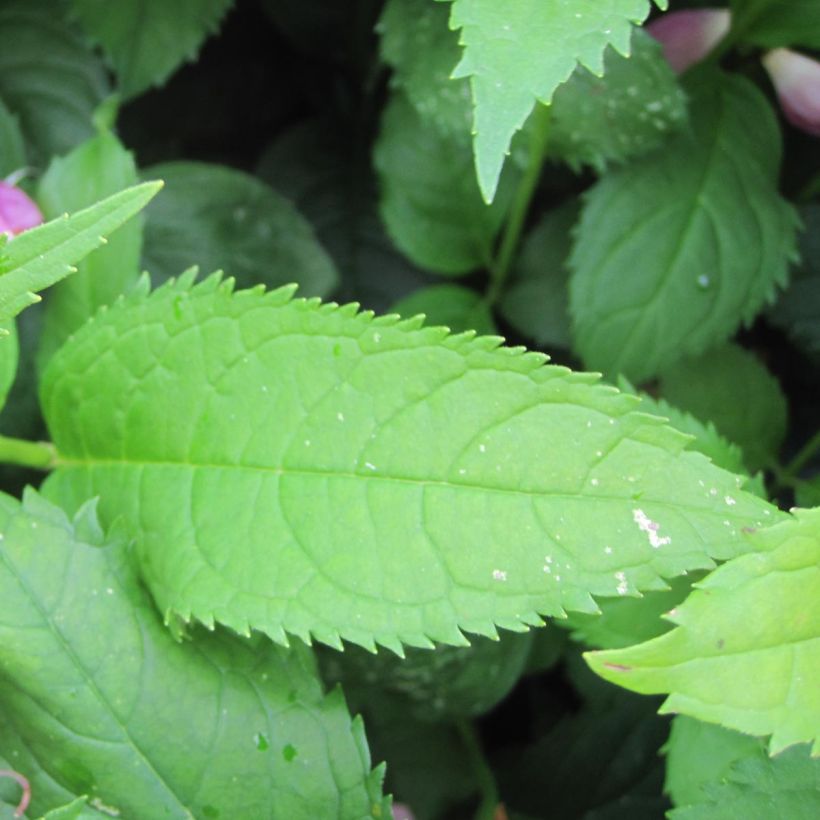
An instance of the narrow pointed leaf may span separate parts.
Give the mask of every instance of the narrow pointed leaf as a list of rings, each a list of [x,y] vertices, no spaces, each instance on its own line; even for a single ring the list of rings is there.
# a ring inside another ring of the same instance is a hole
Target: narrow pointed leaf
[[[736,558],[709,575],[680,607],[668,614],[678,628],[650,642],[620,650],[588,654],[589,664],[600,676],[641,693],[670,693],[661,711],[682,713],[751,734],[771,735],[770,750],[773,754],[794,743],[814,742],[813,754],[820,754],[820,597],[820,510],[796,510],[793,518],[750,537],[758,552]]]
[[[460,30],[460,43],[465,47],[463,56],[453,76],[470,78],[475,109],[473,130],[476,166],[480,188],[487,202],[493,199],[504,159],[513,136],[521,127],[537,101],[549,103],[556,88],[568,78],[578,64],[600,74],[603,70],[603,52],[608,44],[623,54],[628,53],[632,24],[643,22],[650,9],[649,0],[572,0],[507,0],[502,5],[495,0],[453,0],[450,22],[451,28]]]
[[[544,356],[500,347],[497,337],[447,336],[446,331],[319,302],[290,299],[291,290],[233,292],[215,276],[192,289],[188,276],[147,296],[136,293],[90,321],[56,354],[44,376],[41,403],[62,463],[47,485],[76,503],[99,493],[105,520],[123,515],[138,539],[141,569],[162,611],[246,630],[250,625],[282,641],[286,631],[337,645],[340,637],[368,646],[465,642],[460,629],[493,636],[496,625],[519,630],[566,609],[595,610],[590,594],[611,596],[664,586],[662,580],[747,550],[739,528],[779,515],[766,503],[736,491],[740,479],[710,466],[700,454],[682,452],[686,438],[634,409],[637,400],[595,383],[596,377],[544,365]]]
[[[150,182],[129,188],[70,216],[66,215],[19,235],[5,246],[0,261],[0,319],[13,317],[25,308],[39,300],[37,293],[76,271],[75,265],[92,251],[106,242],[104,238],[141,210],[162,187],[162,183]]]
[[[380,773],[371,771],[361,723],[350,719],[340,691],[324,697],[309,651],[295,647],[288,651],[262,640],[254,646],[226,634],[194,635],[194,642],[176,643],[138,582],[124,545],[104,540],[90,504],[83,507],[73,522],[60,510],[30,491],[22,502],[0,495],[0,673],[0,708],[13,731],[0,730],[0,754],[16,762],[31,754],[39,765],[31,773],[33,814],[64,804],[45,800],[53,781],[78,795],[89,794],[91,807],[125,817],[338,817],[347,820],[388,815],[379,791]]]

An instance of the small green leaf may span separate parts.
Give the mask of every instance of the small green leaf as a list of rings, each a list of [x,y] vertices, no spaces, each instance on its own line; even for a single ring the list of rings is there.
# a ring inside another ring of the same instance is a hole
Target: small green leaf
[[[41,365],[63,341],[100,307],[111,303],[117,295],[126,291],[138,279],[142,232],[141,217],[136,217],[116,230],[105,244],[93,251],[79,263],[77,273],[57,284],[48,295],[39,353]],[[111,132],[104,131],[76,148],[66,157],[54,159],[39,183],[37,198],[45,218],[49,219],[87,207],[138,182],[134,158]]]
[[[119,91],[125,99],[138,95],[153,85],[161,85],[183,61],[194,59],[203,41],[217,29],[222,19],[232,4],[232,0],[175,0],[170,4],[165,0],[119,0],[113,5],[107,0],[71,0],[74,11],[92,38],[101,44],[114,66],[119,82]]]
[[[785,397],[777,380],[753,354],[735,344],[726,344],[697,358],[683,361],[662,373],[659,386],[660,392],[671,404],[693,415],[705,423],[712,422],[720,433],[741,447],[748,470],[754,472],[776,458],[786,433],[788,410]]]
[[[769,747],[773,754],[792,744],[814,741],[814,754],[820,752],[820,595],[820,510],[795,510],[795,517],[753,535],[750,540],[761,551],[733,559],[708,576],[678,609],[669,614],[677,629],[649,642],[621,650],[589,653],[586,657],[591,667],[604,678],[641,693],[670,693],[661,711],[681,713],[751,734],[772,736]]]
[[[783,46],[800,46],[816,49],[820,48],[820,5],[814,0],[731,0],[731,7],[734,19],[733,26],[741,41],[753,44],[764,48],[775,48]]]
[[[162,623],[135,575],[129,552],[118,541],[103,538],[91,505],[83,506],[74,521],[31,491],[22,502],[0,495],[0,668],[0,708],[13,731],[0,727],[0,753],[14,761],[31,754],[40,765],[31,774],[33,812],[42,812],[65,803],[47,800],[54,783],[76,794],[89,794],[91,806],[127,817],[262,817],[369,817],[388,810],[379,793],[380,772],[371,772],[361,721],[351,721],[340,691],[324,697],[310,651],[296,647],[286,651],[264,640],[252,645],[224,634],[196,634],[192,643],[177,644]]]
[[[553,98],[549,150],[575,167],[588,164],[602,171],[610,162],[620,162],[649,153],[685,124],[687,117],[686,99],[674,73],[662,54],[659,43],[640,29],[633,29],[631,54],[627,58],[610,47],[605,50],[603,76],[597,76],[585,68],[577,68],[567,82],[558,87]]]
[[[763,95],[744,77],[702,70],[691,77],[686,87],[691,96],[691,129],[639,163],[607,174],[588,192],[577,234],[571,262],[570,303],[577,349],[588,366],[640,382],[667,368],[683,355],[697,355],[729,338],[741,323],[750,321],[786,280],[788,264],[795,252],[796,214],[776,190],[781,144],[773,112]]]
[[[682,452],[686,439],[651,416],[633,412],[638,400],[596,383],[596,376],[544,365],[544,356],[500,347],[497,337],[448,336],[445,330],[332,305],[290,298],[292,290],[232,292],[232,283],[212,277],[192,289],[188,276],[149,295],[137,293],[92,318],[52,359],[43,379],[41,402],[62,464],[47,480],[76,503],[99,493],[106,521],[123,515],[139,541],[140,563],[161,610],[246,631],[252,626],[283,642],[286,631],[338,646],[341,637],[372,649],[374,641],[400,651],[401,644],[464,643],[460,630],[493,636],[498,626],[518,631],[567,609],[596,611],[590,595],[612,596],[665,587],[662,580],[748,550],[738,530],[779,514],[767,503],[737,491],[739,479],[713,467],[700,454]]]
[[[487,202],[493,199],[504,160],[515,132],[521,128],[537,101],[549,103],[557,87],[567,80],[578,64],[597,74],[603,73],[603,52],[608,44],[623,54],[628,54],[632,23],[641,23],[650,10],[649,0],[610,0],[606,3],[595,0],[507,0],[502,5],[495,0],[453,0],[450,21],[451,28],[460,30],[460,43],[465,50],[453,76],[470,78],[474,106],[475,162],[481,191]]]
[[[4,102],[0,98],[0,177],[4,177],[26,166],[26,158],[24,141],[17,117],[8,109]]]
[[[484,203],[472,172],[469,142],[455,135],[444,135],[427,126],[401,92],[394,92],[383,115],[380,134],[374,149],[374,163],[379,176],[381,191],[381,215],[393,240],[416,264],[437,273],[453,275],[463,274],[490,264],[496,235],[504,219],[514,188],[510,174],[505,177],[495,202],[490,206]]]
[[[143,170],[143,176],[163,179],[166,185],[163,192],[146,211],[144,262],[146,268],[161,281],[177,275],[194,263],[207,271],[229,267],[241,283],[250,286],[259,283],[275,286],[296,282],[310,295],[328,295],[337,284],[337,273],[332,261],[316,239],[312,228],[290,202],[259,180],[245,173],[225,166],[195,162],[171,162]]]
[[[103,65],[89,49],[83,39],[62,17],[63,4],[47,0],[4,0],[0,7],[0,95],[11,110],[19,117],[31,161],[44,163],[52,154],[63,154],[93,135],[92,113],[110,91]]]
[[[474,330],[479,334],[496,334],[497,330],[490,310],[482,295],[475,291],[465,287],[456,285],[435,285],[416,291],[393,305],[392,311],[408,318],[421,314],[426,316],[425,324],[445,326],[455,332]]]
[[[0,265],[0,318],[13,317],[30,305],[41,299],[35,294],[78,270],[73,266],[106,241],[106,237],[141,210],[162,187],[162,183],[150,182],[126,189],[70,216],[66,215],[17,236],[5,246]]]

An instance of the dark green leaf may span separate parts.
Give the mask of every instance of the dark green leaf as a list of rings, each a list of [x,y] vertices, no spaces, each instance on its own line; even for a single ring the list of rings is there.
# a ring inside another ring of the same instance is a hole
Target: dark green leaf
[[[775,48],[783,46],[802,46],[816,49],[820,48],[820,5],[814,0],[731,0],[731,6],[734,18],[733,27],[738,33],[742,41],[766,48]]]
[[[392,311],[408,318],[421,314],[426,316],[425,324],[445,326],[455,332],[474,330],[479,334],[496,334],[497,330],[490,309],[482,295],[471,289],[456,285],[435,285],[416,291],[393,305]]]
[[[7,107],[1,98],[0,101],[0,177],[5,177],[25,166],[26,162],[25,146],[17,117]]]

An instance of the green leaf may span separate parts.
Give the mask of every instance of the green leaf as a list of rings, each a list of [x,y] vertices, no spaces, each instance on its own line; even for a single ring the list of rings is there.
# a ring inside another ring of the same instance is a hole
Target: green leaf
[[[128,552],[119,543],[104,541],[91,506],[85,505],[72,523],[62,511],[29,491],[21,504],[7,496],[0,497],[0,529],[4,534],[0,556],[0,705],[14,733],[0,732],[0,754],[15,760],[27,748],[42,768],[32,773],[33,812],[56,807],[44,804],[38,784],[49,778],[68,790],[92,796],[91,805],[129,817],[322,817],[358,818],[385,815],[389,810],[379,794],[380,772],[371,772],[361,721],[351,722],[340,691],[324,697],[310,653],[304,648],[287,651],[261,640],[252,645],[224,634],[196,635],[193,643],[178,644],[163,626],[134,573]]]
[[[501,170],[513,136],[521,127],[537,101],[549,103],[557,87],[569,78],[576,66],[581,65],[598,75],[603,72],[603,53],[608,44],[623,54],[628,54],[632,23],[641,23],[651,9],[648,0],[611,0],[604,4],[596,0],[507,0],[502,6],[495,0],[453,0],[450,21],[451,28],[461,30],[459,43],[464,46],[464,54],[453,75],[457,78],[469,76],[475,108],[473,129],[476,170],[482,194],[487,201],[493,200]]]
[[[752,758],[763,760],[767,758],[764,743],[758,738],[732,731],[716,725],[702,722],[679,714],[674,718],[669,739],[664,749],[667,759],[665,789],[677,807],[706,801],[709,787],[727,780],[734,764],[742,760]]]
[[[210,622],[214,619],[242,631],[255,627],[282,642],[288,632],[338,646],[340,637],[368,647],[465,643],[459,630],[493,636],[496,626],[517,630],[568,609],[595,611],[590,595],[615,595],[663,587],[662,580],[748,549],[737,530],[778,513],[764,502],[736,491],[739,479],[710,466],[700,454],[681,452],[686,439],[650,416],[632,412],[637,400],[595,383],[595,376],[543,365],[544,356],[500,347],[497,337],[448,336],[442,328],[418,328],[418,321],[356,313],[356,307],[290,299],[291,288],[265,294],[259,289],[232,294],[232,283],[211,277],[194,289],[189,275],[145,297],[137,293],[88,322],[52,359],[43,379],[41,402],[62,463],[47,482],[77,503],[99,493],[106,521],[122,515],[139,539],[140,563],[161,610]]]
[[[162,183],[150,182],[126,189],[70,216],[66,215],[18,235],[6,245],[0,264],[0,318],[13,317],[30,305],[41,299],[35,294],[78,270],[73,266],[106,241],[106,237],[141,210],[162,187]]]
[[[43,816],[42,820],[103,820],[112,814],[100,811],[88,804],[88,798],[84,796],[76,799],[70,803],[56,808],[49,811]]]
[[[144,263],[147,269],[161,281],[177,275],[194,263],[209,271],[228,267],[241,283],[250,286],[261,282],[273,286],[297,282],[311,295],[325,295],[335,289],[337,274],[332,261],[318,242],[311,227],[290,202],[259,180],[243,172],[223,166],[196,162],[173,162],[158,165],[143,171],[143,176],[163,179],[166,184],[163,194],[146,211]]]
[[[4,407],[9,392],[14,382],[17,371],[19,352],[19,346],[16,324],[13,320],[9,320],[0,326],[0,410]]]
[[[465,79],[451,79],[452,72],[462,56],[457,34],[448,28],[449,8],[432,4],[429,0],[388,0],[377,25],[380,36],[381,56],[394,70],[391,80],[393,87],[401,89],[424,123],[434,126],[442,135],[464,136],[470,133],[472,119],[470,83]]]
[[[571,230],[577,219],[579,210],[577,201],[572,201],[547,213],[525,238],[512,270],[509,284],[505,289],[499,305],[500,313],[517,331],[534,340],[538,346],[568,348],[570,344],[568,301],[568,271],[566,263],[571,249]]]
[[[0,177],[4,177],[26,166],[26,157],[23,136],[19,126],[18,118],[8,109],[4,102],[0,98]]]
[[[423,273],[401,254],[386,234],[378,214],[376,183],[367,153],[357,139],[349,137],[350,125],[337,118],[327,117],[303,122],[283,133],[262,155],[256,173],[290,199],[312,224],[320,241],[332,257],[341,276],[340,298],[361,303],[369,309],[386,312],[396,300],[426,284],[431,277]]]
[[[0,6],[0,97],[19,118],[32,162],[45,162],[52,154],[63,154],[93,135],[92,113],[110,91],[104,68],[76,32],[62,17],[62,4],[46,0],[5,0]]]
[[[627,58],[610,47],[605,50],[603,76],[597,76],[585,68],[577,68],[567,82],[557,88],[553,99],[549,151],[576,167],[586,164],[602,171],[609,162],[622,162],[633,157],[642,157],[663,143],[671,132],[679,131],[687,119],[686,99],[674,73],[664,57],[659,43],[640,29],[633,29],[631,54]]]
[[[766,48],[775,48],[783,46],[801,46],[815,49],[820,48],[820,6],[813,0],[731,0],[731,7],[734,18],[733,27],[742,41]]]
[[[39,353],[41,364],[61,345],[63,341],[101,306],[110,304],[120,294],[126,291],[138,279],[142,234],[141,217],[137,217],[116,230],[105,244],[93,251],[79,263],[77,273],[57,284],[48,295]],[[103,131],[95,137],[79,146],[66,157],[53,160],[39,184],[37,199],[45,218],[49,219],[87,207],[138,182],[134,158],[111,132]]]
[[[795,498],[798,506],[809,507],[820,506],[820,475],[818,475],[809,480],[803,481],[799,484],[795,492]]]
[[[471,289],[462,286],[445,284],[432,286],[418,290],[393,305],[392,311],[408,318],[421,314],[425,315],[427,325],[436,325],[445,326],[455,332],[474,330],[480,334],[496,334],[497,330],[489,307],[481,294]]]
[[[102,45],[113,65],[119,81],[119,91],[124,98],[136,96],[152,86],[163,84],[183,61],[195,59],[201,45],[208,35],[216,31],[222,19],[232,4],[232,0],[175,0],[171,5],[164,0],[120,0],[112,6],[107,0],[71,0],[75,13],[93,39]]]
[[[700,70],[686,85],[691,97],[691,130],[635,165],[609,173],[588,192],[571,259],[570,303],[577,349],[588,366],[640,382],[670,366],[683,355],[697,355],[730,337],[741,323],[750,321],[786,280],[788,263],[794,254],[796,212],[776,192],[781,143],[771,108],[761,93],[746,78]]]
[[[505,217],[514,187],[508,174],[492,206],[484,203],[472,172],[469,142],[454,135],[444,135],[427,126],[400,92],[394,92],[383,115],[380,134],[374,149],[374,161],[381,187],[381,215],[393,240],[416,264],[437,273],[452,275],[464,274],[490,264],[496,235]]]
[[[788,410],[785,397],[777,380],[753,354],[732,343],[717,348],[696,359],[685,360],[663,372],[659,386],[660,392],[671,404],[693,415],[705,423],[712,422],[719,432],[741,447],[748,470],[754,472],[776,458],[786,433]]]
[[[814,754],[820,751],[820,637],[820,510],[796,510],[793,518],[750,536],[758,552],[733,559],[708,576],[686,602],[668,615],[679,628],[649,642],[625,649],[591,653],[586,656],[591,667],[604,678],[641,693],[670,693],[661,711],[678,712],[754,735],[772,735],[769,747],[772,755],[792,744],[814,741]]]

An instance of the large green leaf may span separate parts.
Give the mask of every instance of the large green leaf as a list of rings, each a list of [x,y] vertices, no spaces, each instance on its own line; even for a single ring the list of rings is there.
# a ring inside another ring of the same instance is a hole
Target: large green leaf
[[[733,24],[741,40],[766,48],[797,45],[815,49],[820,48],[820,5],[814,0],[731,0],[731,6],[734,19]]]
[[[696,355],[728,338],[743,321],[750,321],[786,279],[788,262],[794,256],[796,220],[794,209],[779,196],[776,188],[780,156],[780,140],[772,110],[763,95],[746,78],[703,71],[692,77],[687,87],[691,97],[691,130],[637,164],[608,174],[588,192],[571,261],[570,301],[577,348],[587,365],[615,375],[620,372],[638,382],[650,377],[685,355]]]
[[[22,502],[0,495],[0,530],[4,535],[0,554],[0,705],[13,732],[0,731],[0,753],[16,762],[30,755],[40,764],[31,774],[34,811],[44,811],[66,802],[47,800],[56,787],[92,796],[91,806],[102,804],[127,817],[272,817],[286,819],[331,816],[342,818],[385,817],[388,810],[379,793],[380,772],[371,772],[361,721],[351,721],[340,692],[324,697],[309,650],[295,647],[287,651],[261,639],[255,646],[225,634],[197,634],[193,643],[176,643],[139,585],[127,549],[103,539],[91,506],[85,505],[72,523],[60,510],[29,491]]]
[[[143,177],[164,179],[165,190],[146,211],[144,265],[160,280],[175,276],[195,263],[207,271],[228,267],[241,283],[248,286],[260,283],[275,286],[296,282],[310,295],[326,296],[336,286],[337,274],[333,263],[317,240],[311,227],[289,201],[261,181],[241,171],[214,164],[181,161],[157,165],[143,171]]]
[[[8,108],[0,98],[0,177],[4,177],[24,167],[26,163],[26,158],[24,142],[18,119]]]
[[[730,343],[719,347],[698,358],[685,360],[663,372],[659,385],[662,396],[675,406],[692,414],[705,423],[711,422],[720,433],[742,448],[747,467],[753,472],[776,458],[786,433],[788,410],[786,399],[777,380],[753,354],[737,345]]]
[[[13,317],[28,306],[40,300],[37,293],[78,270],[73,266],[106,241],[106,237],[141,210],[162,187],[162,183],[150,182],[126,189],[70,216],[66,215],[19,235],[0,250],[0,320]]]
[[[204,39],[216,29],[234,0],[174,0],[173,4],[164,0],[118,0],[113,4],[105,0],[71,0],[75,12],[91,36],[102,45],[113,64],[118,77],[120,93],[126,98],[134,96],[146,90],[151,86],[163,83],[183,61],[194,59]]]
[[[739,479],[713,467],[699,454],[681,452],[686,439],[650,416],[632,412],[637,400],[595,383],[597,377],[543,365],[545,356],[500,347],[498,337],[448,336],[442,328],[418,328],[418,321],[356,313],[356,306],[323,305],[317,300],[290,300],[291,289],[237,292],[214,276],[192,290],[188,276],[147,296],[136,294],[93,318],[53,357],[43,379],[42,405],[62,463],[48,484],[77,502],[99,493],[106,521],[123,515],[138,536],[141,567],[162,611],[246,630],[255,627],[282,641],[286,631],[339,646],[340,637],[368,646],[465,642],[459,630],[494,636],[496,625],[517,630],[568,609],[595,611],[590,594],[611,596],[664,586],[661,579],[746,551],[739,529],[778,515],[768,504],[737,491]]]
[[[113,233],[107,243],[93,251],[79,263],[77,273],[57,284],[49,293],[40,345],[40,356],[46,360],[62,342],[102,305],[110,304],[117,295],[126,291],[138,278],[142,236],[141,216],[129,221]],[[103,131],[95,137],[75,149],[66,157],[53,160],[40,182],[37,197],[45,218],[49,219],[87,207],[138,182],[137,172],[133,157],[109,131]]]
[[[820,509],[795,511],[795,517],[751,536],[752,542],[761,551],[736,558],[709,575],[683,605],[668,614],[678,628],[644,644],[620,650],[591,653],[587,658],[594,670],[607,679],[642,693],[669,693],[662,711],[677,712],[752,734],[771,735],[770,749],[773,754],[794,743],[814,742],[814,754],[820,753],[820,584]]]
[[[391,236],[399,247],[418,265],[434,272],[453,275],[466,273],[490,264],[496,236],[506,214],[513,190],[512,179],[507,175],[493,205],[485,205],[472,172],[469,142],[455,134],[443,134],[427,125],[400,92],[395,91],[383,115],[380,134],[374,149],[374,163],[379,176],[381,191],[381,215]]]
[[[5,0],[0,6],[0,95],[12,111],[19,116],[32,161],[44,162],[50,155],[66,153],[76,145],[93,135],[92,113],[110,91],[103,65],[86,46],[83,40],[63,19],[62,5],[51,0]]]
[[[623,54],[628,54],[632,23],[643,22],[650,9],[649,0],[572,0],[507,0],[503,4],[493,0],[453,0],[449,26],[460,31],[460,42],[464,47],[463,57],[455,69],[454,77],[470,77],[474,106],[475,161],[481,191],[488,202],[494,195],[504,160],[514,134],[521,127],[537,101],[549,103],[556,88],[569,77],[578,64],[597,74],[603,73],[603,52],[608,44]],[[658,6],[665,7],[666,3],[658,0]]]

